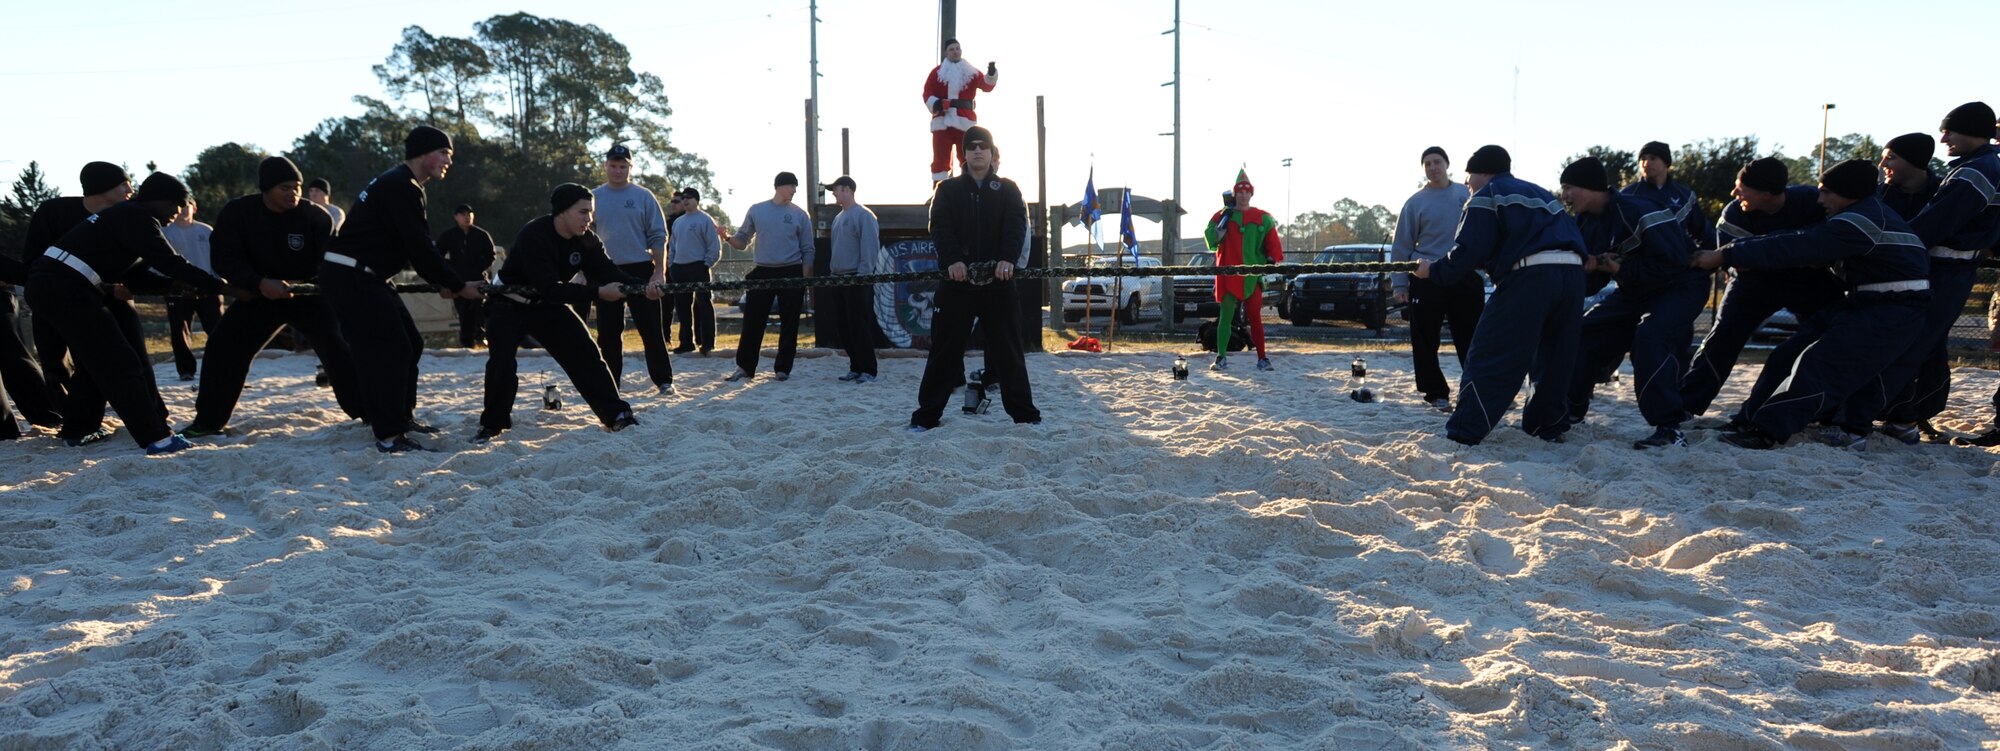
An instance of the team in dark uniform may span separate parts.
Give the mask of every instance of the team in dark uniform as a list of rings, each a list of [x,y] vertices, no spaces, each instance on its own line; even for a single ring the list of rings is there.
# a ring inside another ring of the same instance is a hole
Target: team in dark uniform
[[[120,314],[131,306],[111,299],[101,285],[120,283],[143,265],[210,295],[219,293],[223,282],[177,256],[160,229],[188,200],[188,189],[177,179],[161,172],[148,177],[134,198],[97,212],[55,242],[30,264],[27,296],[38,321],[46,320],[79,367],[65,406],[64,437],[99,436],[106,402],[116,409],[134,440],[150,454],[174,453],[192,445],[168,429],[166,408],[158,393],[135,317]]]
[[[1917,343],[1908,335],[1922,323],[1931,293],[1926,250],[1906,223],[1876,197],[1877,170],[1866,161],[1852,160],[1837,165],[1822,177],[1818,199],[1830,215],[1825,222],[1802,230],[1741,239],[1698,257],[1698,265],[1709,270],[1726,265],[1748,268],[1794,268],[1840,263],[1846,290],[1843,299],[1803,322],[1799,331],[1773,352],[1758,377],[1758,384],[1740,412],[1749,423],[1740,430],[1723,434],[1722,441],[1749,449],[1771,449],[1815,421],[1826,419],[1856,392],[1879,391],[1882,372]],[[1869,429],[1868,415],[1826,431],[1822,441],[1848,447],[1864,440]]]
[[[1468,349],[1457,402],[1446,425],[1446,438],[1465,445],[1477,445],[1487,437],[1511,407],[1525,376],[1534,387],[1522,414],[1521,430],[1547,441],[1560,442],[1569,425],[1566,397],[1576,361],[1584,293],[1583,260],[1585,245],[1576,223],[1552,193],[1511,175],[1511,157],[1503,147],[1489,144],[1476,151],[1466,164],[1468,189],[1472,191],[1451,250],[1439,261],[1420,260],[1415,276],[1451,285],[1483,268],[1495,286]]]
[[[1706,412],[1729,377],[1743,349],[1765,321],[1780,310],[1789,310],[1801,323],[1843,298],[1846,289],[1838,277],[1825,265],[1796,268],[1743,267],[1735,270],[1716,312],[1713,323],[1691,361],[1680,387],[1684,409],[1693,417]],[[1756,160],[1739,171],[1733,195],[1715,229],[1719,240],[1729,242],[1809,227],[1825,220],[1825,209],[1818,203],[1818,192],[1813,186],[1786,185],[1788,170],[1782,161],[1768,157]],[[1740,428],[1746,418],[1740,414],[1733,423]]]
[[[73,366],[61,338],[47,319],[35,315],[31,331],[39,364],[39,375],[22,366],[28,355],[24,352],[0,357],[0,364],[22,414],[33,424],[54,427],[60,426]],[[88,216],[128,199],[133,193],[129,177],[121,167],[105,162],[91,162],[82,168],[79,179],[85,195],[78,197],[57,197],[41,202],[32,214],[24,239],[21,259],[24,265],[31,264],[68,231],[83,223]],[[106,302],[122,321],[128,316],[136,327],[137,315],[127,300],[114,298]],[[65,441],[86,443],[105,437],[94,428],[77,435],[64,434]],[[37,378],[42,385],[38,394],[32,387]]]
[[[614,432],[637,424],[629,403],[621,398],[608,366],[583,323],[568,304],[598,300],[615,303],[626,297],[621,285],[647,284],[646,297],[655,303],[663,297],[658,285],[624,272],[609,259],[598,236],[590,230],[595,201],[589,188],[566,182],[551,193],[551,214],[534,219],[521,229],[499,273],[499,282],[509,288],[530,287],[538,294],[502,293],[488,297],[488,359],[485,374],[484,408],[475,442],[486,443],[512,427],[511,414],[518,387],[516,352],[524,338],[533,337],[555,359],[606,429]],[[570,283],[580,270],[592,286]]]
[[[1695,246],[1675,213],[1639,198],[1610,192],[1606,170],[1596,158],[1584,157],[1567,166],[1562,173],[1562,199],[1574,212],[1590,253],[1585,269],[1609,271],[1619,286],[1582,316],[1579,359],[1569,387],[1568,420],[1579,423],[1586,414],[1598,374],[1610,372],[1630,352],[1635,375],[1634,387],[1642,415],[1655,431],[1632,444],[1639,449],[1686,445],[1678,426],[1686,417],[1680,393],[1680,378],[1685,369],[1681,357],[1691,337],[1692,323],[1705,305],[1709,284],[1709,273],[1688,267]]]
[[[334,310],[358,371],[362,411],[375,436],[377,449],[388,453],[427,450],[406,434],[410,432],[436,432],[434,428],[414,420],[418,362],[425,346],[410,314],[388,281],[406,267],[413,267],[425,280],[464,300],[484,299],[478,286],[466,282],[446,264],[433,245],[427,224],[424,181],[443,178],[451,164],[453,149],[449,135],[428,126],[418,126],[405,139],[406,161],[374,178],[351,206],[340,234],[325,253],[320,272],[320,289]]]
[[[184,437],[197,438],[225,433],[255,356],[287,325],[307,335],[331,383],[338,404],[351,418],[365,415],[355,367],[327,299],[319,295],[294,295],[290,284],[313,282],[320,270],[326,246],[333,235],[332,218],[320,206],[300,200],[300,171],[285,157],[269,157],[260,164],[259,193],[241,196],[226,203],[217,217],[211,243],[215,272],[234,286],[257,293],[229,305],[205,348],[193,421],[180,432]]]

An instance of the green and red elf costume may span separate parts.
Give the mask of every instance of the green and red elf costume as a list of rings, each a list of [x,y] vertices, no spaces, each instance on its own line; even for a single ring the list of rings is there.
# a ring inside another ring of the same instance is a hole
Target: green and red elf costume
[[[1233,189],[1236,203],[1212,216],[1205,232],[1206,243],[1215,254],[1215,265],[1220,266],[1283,263],[1284,257],[1276,219],[1262,210],[1247,205],[1254,190],[1244,171],[1240,170]],[[1212,369],[1225,369],[1229,337],[1237,310],[1241,306],[1247,317],[1260,370],[1270,370],[1261,316],[1262,276],[1233,276],[1217,275],[1214,280],[1215,298],[1220,307],[1216,338],[1218,355]]]

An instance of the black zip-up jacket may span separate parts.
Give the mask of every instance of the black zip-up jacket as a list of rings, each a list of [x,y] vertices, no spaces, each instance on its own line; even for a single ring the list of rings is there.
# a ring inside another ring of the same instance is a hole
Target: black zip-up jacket
[[[460,230],[455,224],[437,237],[436,246],[448,264],[463,278],[469,281],[483,280],[495,257],[495,246],[491,235],[486,230],[475,225],[468,230]]]
[[[333,233],[332,217],[320,206],[304,201],[286,212],[274,212],[265,206],[262,194],[249,194],[230,200],[218,215],[211,237],[212,264],[217,274],[237,286],[254,290],[266,278],[290,282],[306,282],[316,278],[325,248]]]
[[[976,181],[969,173],[940,182],[934,194],[930,216],[930,231],[936,246],[940,268],[961,262],[1007,261],[1022,267],[1028,262],[1030,235],[1026,207],[1019,187],[1012,181],[989,171],[985,179]]]
[[[374,178],[351,205],[339,235],[326,250],[356,259],[367,268],[369,274],[385,282],[408,265],[426,280],[456,293],[466,282],[445,263],[432,242],[428,229],[426,194],[407,164],[400,164]]]
[[[593,286],[610,283],[641,284],[646,282],[621,272],[606,254],[601,238],[591,231],[566,239],[556,232],[551,215],[545,215],[531,221],[522,228],[498,274],[499,283],[509,286],[526,286],[538,289],[539,298],[524,301],[503,296],[499,298],[530,305],[550,305],[589,302],[598,299],[596,287],[571,283],[572,279],[580,269]]]
[[[125,201],[92,215],[52,244],[85,262],[107,284],[121,283],[137,269],[146,265],[170,278],[184,282],[207,294],[218,294],[223,286],[221,280],[193,265],[177,253],[161,232],[161,222],[144,206],[134,201]],[[75,274],[71,268],[55,258],[44,255],[31,262],[31,274]]]

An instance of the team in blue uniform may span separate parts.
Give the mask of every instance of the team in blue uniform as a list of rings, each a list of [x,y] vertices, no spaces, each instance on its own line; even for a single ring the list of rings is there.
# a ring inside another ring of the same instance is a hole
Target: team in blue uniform
[[[1801,322],[1843,298],[1844,284],[1824,265],[1793,268],[1742,267],[1734,270],[1710,329],[1689,365],[1680,387],[1684,407],[1692,417],[1706,412],[1728,378],[1742,350],[1766,319],[1781,310],[1789,310]],[[1805,228],[1823,222],[1826,215],[1814,186],[1786,185],[1788,170],[1781,160],[1765,157],[1745,166],[1738,174],[1732,200],[1715,227],[1718,239],[1728,242]]]
[[[1802,323],[1800,330],[1773,352],[1759,376],[1758,386],[1740,410],[1750,424],[1721,438],[1726,442],[1751,449],[1771,449],[1813,422],[1830,419],[1837,408],[1856,393],[1880,389],[1881,374],[1915,343],[1907,334],[1924,320],[1931,285],[1926,250],[1907,224],[1876,197],[1877,169],[1863,160],[1849,160],[1828,171],[1821,179],[1819,201],[1831,215],[1826,222],[1803,230],[1743,239],[1697,257],[1700,267],[1786,268],[1839,263],[1847,290],[1842,300]],[[1851,446],[1866,438],[1867,422],[1849,423],[1827,430],[1826,443]]]
[[[1706,302],[1709,274],[1688,265],[1696,248],[1675,213],[1638,198],[1609,191],[1607,171],[1597,159],[1585,156],[1566,167],[1562,177],[1562,199],[1574,212],[1589,255],[1588,270],[1608,270],[1619,286],[1582,316],[1579,359],[1569,387],[1568,418],[1579,423],[1587,412],[1597,373],[1610,372],[1630,351],[1635,374],[1634,387],[1642,414],[1654,431],[1633,445],[1642,449],[1686,444],[1678,428],[1687,415],[1681,399],[1680,380],[1685,368],[1681,357],[1690,339],[1693,322]]]
[[[1480,148],[1467,163],[1467,187],[1472,191],[1452,249],[1437,262],[1420,261],[1415,276],[1450,285],[1481,269],[1485,270],[1495,286],[1467,353],[1457,403],[1447,423],[1446,437],[1462,444],[1477,445],[1499,424],[1527,377],[1533,386],[1520,423],[1523,431],[1549,441],[1559,441],[1569,425],[1565,400],[1575,366],[1583,295],[1583,237],[1554,194],[1511,175],[1511,156],[1498,145]]]

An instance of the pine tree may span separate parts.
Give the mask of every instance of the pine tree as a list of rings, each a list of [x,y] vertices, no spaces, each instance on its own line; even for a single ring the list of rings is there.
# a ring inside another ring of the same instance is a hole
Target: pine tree
[[[16,180],[9,195],[0,196],[0,252],[17,259],[21,258],[28,225],[34,211],[43,201],[60,196],[59,191],[46,183],[46,174],[40,168],[38,163],[31,161]]]

